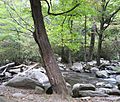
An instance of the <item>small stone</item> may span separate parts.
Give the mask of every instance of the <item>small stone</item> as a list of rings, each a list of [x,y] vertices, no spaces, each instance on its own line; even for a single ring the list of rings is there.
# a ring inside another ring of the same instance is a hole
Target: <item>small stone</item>
[[[99,87],[103,87],[105,84],[105,82],[99,82],[95,84],[97,85],[95,86]]]
[[[38,86],[36,86],[35,89],[35,94],[41,94],[45,93],[45,90],[42,88]]]
[[[22,98],[26,96],[25,94],[21,93],[16,93],[12,94],[12,96],[18,98]]]

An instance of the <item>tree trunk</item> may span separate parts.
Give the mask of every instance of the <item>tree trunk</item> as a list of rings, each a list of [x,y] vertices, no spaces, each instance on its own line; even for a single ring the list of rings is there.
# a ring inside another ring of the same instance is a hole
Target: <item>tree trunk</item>
[[[89,56],[88,60],[90,61],[93,60],[93,53],[94,49],[95,37],[95,33],[91,33],[91,37],[89,50]]]
[[[93,53],[95,41],[95,36],[97,28],[96,24],[94,23],[92,26],[91,35],[90,36],[91,38],[90,43],[89,52],[88,61],[91,61],[93,58]]]
[[[61,49],[61,59],[62,57],[61,62],[68,64],[71,64],[72,62],[71,56],[71,52],[69,48],[68,47],[64,47],[64,45]]]
[[[99,34],[98,43],[97,56],[97,63],[98,67],[100,64],[101,53],[102,43],[103,39],[102,38],[103,33],[101,33]]]
[[[87,42],[87,16],[85,14],[85,21],[84,25],[85,23],[84,27],[85,31],[85,36],[84,41],[85,39],[84,46],[84,53],[85,51],[84,56],[84,60],[87,65],[87,46],[86,48]]]
[[[63,78],[59,68],[57,64],[52,50],[49,42],[45,27],[43,19],[42,10],[41,4],[40,0],[30,0],[31,8],[32,12],[32,16],[34,21],[35,32],[33,34],[34,38],[37,43],[39,47],[40,53],[42,57],[46,72],[48,76],[50,82],[52,86],[54,92],[58,94],[65,95],[67,95],[68,92],[67,91],[66,84],[64,78]]]

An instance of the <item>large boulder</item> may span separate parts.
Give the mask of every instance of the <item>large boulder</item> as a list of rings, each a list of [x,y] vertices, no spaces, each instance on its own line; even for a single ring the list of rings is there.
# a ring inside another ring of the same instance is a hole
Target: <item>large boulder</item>
[[[50,84],[48,78],[46,75],[47,74],[42,73],[41,70],[42,69],[31,69],[33,70],[26,71],[18,74],[7,82],[6,81],[5,85],[15,87],[30,88],[35,89],[36,86],[38,86],[42,88],[46,91],[52,86]]]
[[[74,84],[72,90],[73,96],[79,96],[79,91],[88,90],[90,90],[95,91],[96,89],[94,85],[90,84],[84,84],[76,83],[78,84]]]
[[[95,91],[95,86],[92,84],[82,84],[78,83],[73,85],[73,89],[71,90],[91,90]]]
[[[81,63],[77,62],[75,63],[73,63],[73,65],[70,69],[77,72],[83,72],[83,67]]]
[[[96,77],[101,78],[108,78],[109,76],[107,72],[108,71],[103,70],[101,71],[96,71]]]

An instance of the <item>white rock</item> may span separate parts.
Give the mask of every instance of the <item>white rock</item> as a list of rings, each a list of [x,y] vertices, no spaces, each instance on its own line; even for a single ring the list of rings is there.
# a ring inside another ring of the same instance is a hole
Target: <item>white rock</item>
[[[117,80],[116,82],[116,79],[112,78],[107,78],[109,79],[103,79],[105,80],[112,84],[116,84]]]
[[[83,67],[81,63],[75,62],[77,63],[73,63],[73,66],[71,68],[72,70],[78,72],[82,72],[83,71]]]
[[[40,69],[33,69],[26,72],[23,72],[18,74],[7,82],[4,84],[6,85],[14,87],[18,87],[31,88],[35,88],[37,86],[44,88],[46,90],[51,86],[49,82],[49,80],[47,76],[48,75],[44,75],[46,74],[42,73]]]
[[[90,62],[86,63],[92,66],[96,64],[98,62],[94,61],[92,61]]]
[[[108,73],[104,70],[100,71],[96,71],[96,76],[99,78],[108,78]]]
[[[15,93],[11,95],[14,97],[19,98],[21,98],[26,96],[26,95],[22,93]]]
[[[120,75],[117,75],[116,78],[117,83],[119,83],[120,85]]]
[[[99,69],[95,67],[92,67],[90,70],[91,73],[94,74],[98,71],[99,71]]]

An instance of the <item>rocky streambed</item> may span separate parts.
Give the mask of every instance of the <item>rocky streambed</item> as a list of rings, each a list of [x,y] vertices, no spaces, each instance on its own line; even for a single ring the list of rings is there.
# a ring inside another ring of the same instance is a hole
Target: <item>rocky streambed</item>
[[[100,62],[102,62],[101,66],[96,66],[96,61],[88,62],[87,65],[83,62],[77,62],[72,64],[74,65],[70,67],[66,67],[66,65],[61,63],[58,64],[61,71],[66,81],[66,84],[69,90],[71,96],[76,98],[76,97],[80,98],[81,97],[107,97],[113,95],[118,96],[116,97],[120,96],[120,74],[119,76],[120,70],[120,62],[116,61],[110,63],[107,61],[103,60]],[[16,69],[11,69],[11,68],[3,74],[5,75],[1,77],[1,84],[7,86],[15,87],[20,88],[34,89],[36,94],[42,94],[47,93],[52,94],[52,88],[46,75],[46,73],[43,67],[36,66],[36,64],[27,68],[24,66],[22,67],[23,69],[21,73],[21,66],[17,67],[14,68]],[[7,79],[2,82],[4,78]],[[11,75],[11,72],[15,74]],[[23,68],[24,67],[26,68]]]

